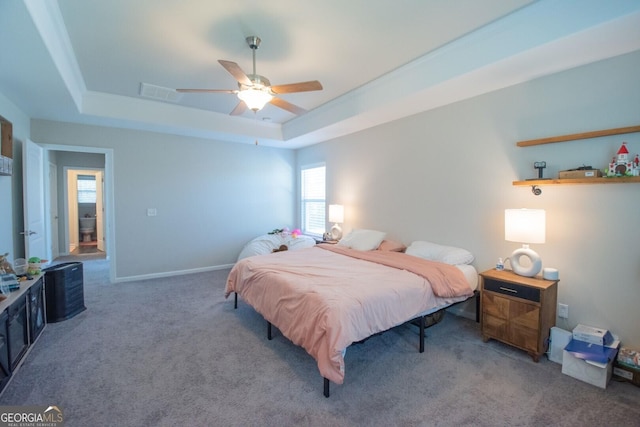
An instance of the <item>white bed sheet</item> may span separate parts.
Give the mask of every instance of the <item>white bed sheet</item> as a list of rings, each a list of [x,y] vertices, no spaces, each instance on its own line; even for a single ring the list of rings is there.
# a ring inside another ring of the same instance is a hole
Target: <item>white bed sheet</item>
[[[251,256],[267,254],[278,248],[282,245],[286,245],[289,250],[295,250],[314,246],[316,244],[315,239],[309,236],[299,235],[296,237],[290,234],[277,233],[279,234],[266,234],[253,239],[245,245],[238,256],[238,261],[244,258]]]

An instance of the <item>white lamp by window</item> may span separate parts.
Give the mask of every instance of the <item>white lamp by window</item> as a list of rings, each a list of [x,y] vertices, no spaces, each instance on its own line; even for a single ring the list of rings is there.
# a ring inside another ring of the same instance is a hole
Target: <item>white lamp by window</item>
[[[329,206],[329,222],[333,222],[334,224],[331,229],[331,238],[334,240],[340,240],[342,237],[342,229],[338,224],[344,222],[344,209],[343,205],[338,205],[334,204]]]
[[[514,251],[509,259],[513,272],[519,275],[527,277],[532,277],[540,272],[542,264],[540,257],[536,252],[529,248],[528,244],[533,243],[545,243],[546,212],[541,209],[505,209],[505,240],[515,242],[523,243],[523,247]],[[520,258],[524,256],[529,259],[530,263],[528,267],[520,264]]]

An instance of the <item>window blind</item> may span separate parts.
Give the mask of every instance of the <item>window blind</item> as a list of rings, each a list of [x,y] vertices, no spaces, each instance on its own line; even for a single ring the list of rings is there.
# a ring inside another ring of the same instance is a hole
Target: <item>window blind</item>
[[[301,169],[301,213],[302,233],[307,234],[320,236],[324,233],[326,224],[325,215],[326,211],[325,204],[325,166],[316,166]]]

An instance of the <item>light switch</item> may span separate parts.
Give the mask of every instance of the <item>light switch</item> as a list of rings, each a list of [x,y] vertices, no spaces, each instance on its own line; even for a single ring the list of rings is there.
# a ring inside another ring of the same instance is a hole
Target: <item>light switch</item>
[[[147,216],[156,216],[157,214],[157,209],[155,208],[148,208],[147,211]]]

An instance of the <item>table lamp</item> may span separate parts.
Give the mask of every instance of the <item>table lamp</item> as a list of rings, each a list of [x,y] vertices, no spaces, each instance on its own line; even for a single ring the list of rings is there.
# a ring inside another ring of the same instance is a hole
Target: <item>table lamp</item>
[[[344,222],[344,209],[343,205],[331,204],[333,205],[329,205],[329,222],[333,222],[334,224],[332,227],[330,232],[332,240],[340,240],[342,237],[342,229],[338,224]]]
[[[536,252],[529,248],[530,243],[545,243],[545,231],[546,215],[544,210],[540,209],[505,209],[505,240],[515,242],[523,243],[523,247],[518,249],[513,252],[509,259],[513,272],[519,275],[527,277],[532,277],[540,272],[542,264],[541,258]],[[520,262],[520,258],[524,256],[530,260],[530,266],[523,266]]]

